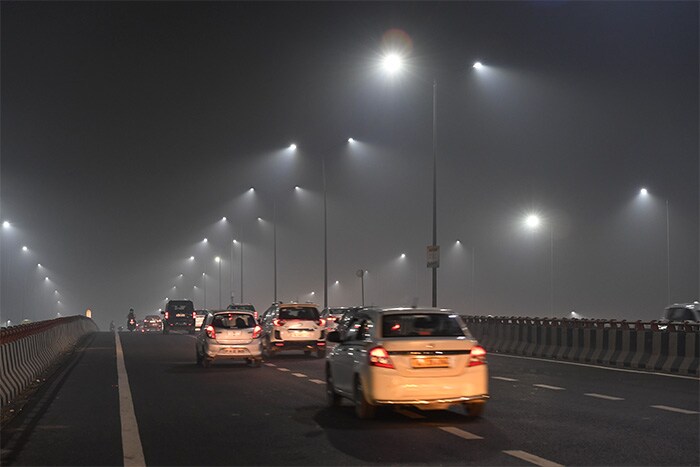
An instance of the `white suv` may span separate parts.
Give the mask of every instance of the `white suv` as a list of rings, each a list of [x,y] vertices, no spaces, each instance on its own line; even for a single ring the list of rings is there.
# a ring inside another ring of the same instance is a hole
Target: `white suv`
[[[263,330],[263,349],[266,357],[270,357],[276,352],[286,350],[303,350],[305,355],[310,355],[312,351],[316,352],[318,358],[326,357],[326,338],[325,321],[321,317],[317,306],[313,304],[283,303],[274,303],[262,316],[261,323]]]
[[[361,418],[372,418],[379,405],[410,405],[425,409],[445,409],[452,405],[463,404],[470,416],[480,416],[489,397],[486,352],[471,335],[460,317],[448,310],[401,308],[374,309],[370,308],[358,312],[350,324],[347,333],[342,339],[338,332],[329,332],[328,341],[339,343],[328,355],[326,366],[327,398],[330,406],[339,406],[343,397],[354,401],[356,414]]]

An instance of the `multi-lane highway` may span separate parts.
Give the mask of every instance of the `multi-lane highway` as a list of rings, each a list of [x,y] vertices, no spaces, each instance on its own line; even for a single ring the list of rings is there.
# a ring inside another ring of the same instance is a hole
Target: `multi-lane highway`
[[[470,419],[460,410],[425,412],[410,408],[383,411],[377,420],[358,421],[349,402],[338,410],[325,407],[324,361],[292,352],[275,357],[258,369],[235,363],[217,363],[208,370],[195,365],[194,339],[188,335],[141,334],[96,332],[52,378],[47,381],[2,433],[2,465],[263,465],[440,464],[467,465],[700,465],[699,379],[614,369],[502,355],[489,354],[491,400],[482,419]]]

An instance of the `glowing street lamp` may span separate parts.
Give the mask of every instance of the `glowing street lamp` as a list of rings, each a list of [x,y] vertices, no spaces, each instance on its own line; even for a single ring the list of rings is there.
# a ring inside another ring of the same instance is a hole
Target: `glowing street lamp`
[[[554,260],[553,237],[553,233],[554,227],[550,221],[549,231],[550,235],[550,315],[553,315],[553,307],[554,285],[554,279],[553,268]],[[543,222],[537,214],[532,213],[525,217],[524,222],[525,227],[531,230],[537,230]]]
[[[667,270],[667,303],[671,305],[670,282],[670,225],[669,204],[668,199],[665,199],[666,221],[666,236]],[[642,198],[646,198],[650,196],[649,191],[644,187],[640,189],[639,194]]]

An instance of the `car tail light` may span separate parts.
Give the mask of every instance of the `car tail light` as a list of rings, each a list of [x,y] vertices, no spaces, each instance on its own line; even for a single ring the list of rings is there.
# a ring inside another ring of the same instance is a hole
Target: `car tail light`
[[[319,318],[319,319],[315,321],[319,326],[325,326],[326,320],[322,318]]]
[[[207,337],[212,339],[216,339],[216,334],[215,329],[212,325],[208,325],[206,328],[206,333]]]
[[[195,320],[196,320],[196,314],[194,311],[192,314],[192,319]]]
[[[382,347],[373,347],[369,352],[369,362],[370,366],[374,366],[393,369],[394,367],[392,362],[387,351]]]
[[[256,325],[253,331],[252,339],[253,337],[253,339],[262,337],[261,336],[262,328],[258,325]]]
[[[483,347],[476,345],[478,346],[473,347],[470,352],[470,356],[468,366],[471,367],[486,364],[486,352]]]
[[[279,319],[274,319],[273,322],[274,326],[283,326],[286,322],[285,320]]]
[[[169,318],[169,313],[167,310],[164,314],[165,319],[168,320]]]

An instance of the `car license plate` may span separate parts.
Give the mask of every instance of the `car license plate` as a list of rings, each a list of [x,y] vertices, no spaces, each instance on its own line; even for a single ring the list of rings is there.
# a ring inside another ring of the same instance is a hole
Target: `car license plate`
[[[308,335],[308,331],[290,331],[290,336],[293,337],[304,337]]]
[[[246,350],[244,349],[230,348],[226,349],[223,349],[222,353],[229,354],[235,354],[233,355],[241,354],[245,354],[246,352]]]
[[[444,356],[418,356],[411,358],[411,366],[414,368],[444,368],[449,367],[448,357]]]
[[[181,313],[174,315],[177,317],[186,317],[186,315]]]

